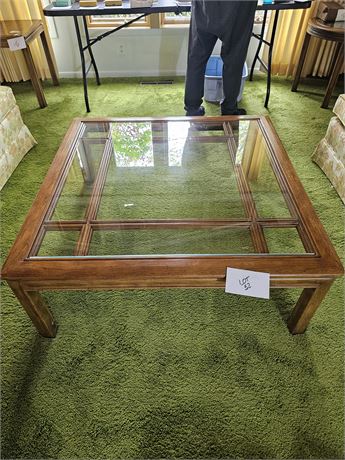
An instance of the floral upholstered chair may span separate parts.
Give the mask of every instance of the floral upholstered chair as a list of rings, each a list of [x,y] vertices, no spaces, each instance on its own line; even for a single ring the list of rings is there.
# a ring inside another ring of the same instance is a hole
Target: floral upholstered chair
[[[312,156],[312,160],[317,163],[327,176],[338,193],[345,205],[345,94],[341,94],[338,98],[333,110],[333,111],[336,116],[331,119],[325,136],[320,142]]]
[[[11,88],[4,86],[0,86],[0,191],[4,185],[24,156],[36,143],[28,128],[23,122],[22,118]]]

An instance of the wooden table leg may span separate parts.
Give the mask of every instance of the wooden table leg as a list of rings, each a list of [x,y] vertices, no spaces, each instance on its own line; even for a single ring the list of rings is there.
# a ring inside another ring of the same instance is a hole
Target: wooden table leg
[[[321,284],[318,288],[305,288],[302,292],[300,297],[293,311],[292,312],[288,321],[288,328],[292,334],[299,334],[304,333],[310,321],[316,310],[327,293],[332,283],[331,282]]]
[[[335,62],[330,76],[326,91],[321,107],[324,108],[328,108],[329,102],[338,79],[344,62],[344,44],[342,43],[337,44],[337,45]]]
[[[37,72],[29,46],[28,46],[22,50],[26,61],[30,76],[32,85],[33,85],[39,104],[40,107],[43,108],[47,106],[47,104],[40,79],[39,78]]]
[[[58,74],[57,76],[56,70],[51,52],[48,42],[46,34],[47,33],[43,30],[41,34],[41,39],[45,54],[49,68],[52,79],[54,85],[57,86],[59,85]]]
[[[303,44],[302,48],[297,67],[294,79],[291,90],[293,92],[297,91],[298,83],[299,85],[300,78],[308,48],[311,37],[312,36],[307,33],[306,33]]]
[[[48,307],[40,295],[38,291],[28,291],[24,290],[20,283],[15,281],[9,281],[8,283],[14,293],[18,299],[32,321],[39,333],[44,337],[52,338],[56,336],[57,326],[51,313]]]

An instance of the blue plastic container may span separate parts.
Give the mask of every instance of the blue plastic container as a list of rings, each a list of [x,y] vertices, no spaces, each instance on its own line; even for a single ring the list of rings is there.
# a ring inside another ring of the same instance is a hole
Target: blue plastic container
[[[208,61],[206,68],[205,74],[204,93],[204,99],[209,102],[219,102],[224,98],[223,89],[222,74],[223,66],[223,62],[220,56],[211,56]],[[237,101],[241,101],[245,81],[248,76],[248,68],[246,62],[243,68],[241,85]]]

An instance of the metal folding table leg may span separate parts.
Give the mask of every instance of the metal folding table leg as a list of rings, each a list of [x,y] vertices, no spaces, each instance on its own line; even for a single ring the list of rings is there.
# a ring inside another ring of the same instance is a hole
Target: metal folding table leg
[[[88,30],[86,17],[84,15],[83,18],[83,22],[85,34],[86,39],[89,53],[90,54],[91,62],[94,68],[96,79],[97,85],[99,85],[101,84],[99,76],[99,74],[94,56],[92,50],[90,43],[89,31]]]
[[[249,80],[251,81],[253,80],[253,76],[255,65],[258,59],[261,48],[263,42],[265,29],[267,16],[267,10],[265,10],[264,13],[260,34],[256,35],[253,34],[254,37],[258,39],[259,42],[258,45],[254,59],[252,63],[251,71],[250,73]]]
[[[74,16],[74,21],[78,43],[81,61],[83,80],[84,92],[84,96],[86,108],[87,112],[90,112],[90,107],[88,98],[87,75],[88,71],[92,66],[94,67],[97,83],[100,86],[100,82],[99,75],[94,56],[91,48],[94,44],[108,36],[120,30],[125,27],[127,27],[133,23],[138,21],[151,13],[144,13],[127,22],[96,37],[90,40],[89,34],[85,17],[83,15],[83,21],[85,32],[86,39],[87,43],[85,47],[83,45],[78,21],[77,16]],[[84,52],[88,49],[90,56],[91,60],[90,67],[86,71],[85,57]]]
[[[87,112],[90,112],[90,107],[88,97],[87,79],[86,70],[85,59],[82,41],[78,22],[78,18],[74,15],[74,21],[76,32],[79,50],[80,54],[82,70],[83,81],[84,91],[84,96],[85,104]]]
[[[267,109],[270,96],[271,80],[271,73],[272,55],[276,32],[279,15],[279,10],[276,10],[275,13],[270,42],[268,55],[268,59],[267,68],[268,66],[267,74],[268,72],[267,79],[267,85],[266,96],[264,106]]]
[[[259,42],[253,62],[250,74],[249,80],[252,81],[253,77],[254,70],[256,62],[259,61],[267,72],[267,85],[265,101],[264,105],[267,109],[270,96],[271,80],[271,73],[272,55],[275,38],[277,26],[279,15],[279,10],[275,10],[274,15],[275,13],[273,24],[271,36],[269,42],[264,38],[265,28],[267,16],[267,10],[265,10],[264,15],[262,26],[259,34],[253,33],[252,36],[256,38]],[[268,46],[268,60],[267,64],[260,58],[259,54],[261,49],[262,43]]]

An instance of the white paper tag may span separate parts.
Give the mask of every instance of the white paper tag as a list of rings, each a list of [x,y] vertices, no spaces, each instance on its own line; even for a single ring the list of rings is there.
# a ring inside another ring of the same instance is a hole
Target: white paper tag
[[[336,22],[341,21],[341,22],[345,21],[345,9],[339,9],[337,13],[336,20]]]
[[[225,292],[247,296],[260,298],[269,299],[270,275],[269,273],[259,272],[239,269],[231,268],[227,268],[226,279]]]
[[[27,46],[25,40],[23,36],[20,36],[10,39],[7,40],[9,47],[11,51],[14,51],[26,48]]]

